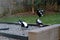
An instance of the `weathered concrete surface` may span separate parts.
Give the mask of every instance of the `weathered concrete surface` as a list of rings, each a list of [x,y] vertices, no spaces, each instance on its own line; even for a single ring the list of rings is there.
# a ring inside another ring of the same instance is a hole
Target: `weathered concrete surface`
[[[0,38],[1,40],[19,40],[20,39],[8,38],[8,37],[3,36],[3,34],[5,35],[5,32],[6,34],[10,34],[10,35],[24,36],[24,37],[28,37],[28,32],[34,29],[36,29],[40,27],[36,27],[36,26],[30,26],[27,29],[26,28],[22,28],[20,25],[15,25],[15,24],[3,24],[3,23],[2,24],[0,23],[0,29],[2,28],[9,28],[9,30],[0,30]],[[2,33],[4,33],[2,34]],[[1,34],[2,34],[2,35]],[[24,40],[25,40],[25,39]]]
[[[32,27],[28,26],[30,27],[26,29],[27,28],[23,28],[19,25],[15,25],[9,24],[0,24],[0,28],[9,28],[9,30],[0,30],[0,32],[5,33],[17,35],[24,36],[28,36],[28,32],[31,30],[39,28],[40,27],[30,26]],[[24,34],[26,35],[23,35]]]
[[[42,28],[36,29],[29,32],[29,40],[59,40],[60,38],[60,24],[55,24],[57,25],[53,25]]]
[[[33,26],[31,28],[30,25],[28,29],[23,28],[22,29],[20,25],[16,25],[8,24],[0,24],[0,28],[9,28],[9,30],[0,30],[0,33],[5,33],[10,34],[23,36],[27,37],[28,35],[28,40],[59,40],[60,38],[60,24],[53,25],[41,28]],[[21,40],[19,39],[10,38],[0,35],[0,40]]]

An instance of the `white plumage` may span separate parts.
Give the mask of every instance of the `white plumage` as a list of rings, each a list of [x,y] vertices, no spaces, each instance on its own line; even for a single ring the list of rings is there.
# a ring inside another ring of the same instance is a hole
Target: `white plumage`
[[[17,23],[21,24],[21,28],[22,27],[28,28],[28,24],[26,22],[19,20],[19,22]]]
[[[27,27],[28,26],[26,22],[23,22],[24,26]]]
[[[42,23],[42,21],[38,19],[37,20],[38,23]]]
[[[37,19],[36,22],[39,27],[43,27],[43,24],[41,20]]]

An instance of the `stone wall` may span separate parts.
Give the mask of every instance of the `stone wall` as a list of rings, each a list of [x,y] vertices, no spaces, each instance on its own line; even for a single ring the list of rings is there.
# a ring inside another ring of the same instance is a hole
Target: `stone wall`
[[[58,25],[53,25],[42,28],[36,29],[29,32],[29,40],[60,40],[60,24],[56,24]]]

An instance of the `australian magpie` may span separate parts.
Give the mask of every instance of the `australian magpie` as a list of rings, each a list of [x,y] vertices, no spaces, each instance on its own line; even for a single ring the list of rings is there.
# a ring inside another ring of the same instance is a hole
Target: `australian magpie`
[[[26,22],[19,20],[19,24],[21,24],[21,27],[28,28],[28,24]]]
[[[37,19],[36,22],[39,27],[43,27],[48,26],[50,25],[44,25],[40,19]]]
[[[39,17],[43,16],[44,10],[38,9],[37,8],[37,13],[38,17]],[[38,18],[37,20],[36,18],[36,22],[38,26],[43,27],[43,25],[42,21]]]
[[[38,26],[42,27],[43,25],[42,21],[39,19],[37,19],[36,22]]]
[[[43,16],[44,10],[37,9],[37,14],[39,17]]]

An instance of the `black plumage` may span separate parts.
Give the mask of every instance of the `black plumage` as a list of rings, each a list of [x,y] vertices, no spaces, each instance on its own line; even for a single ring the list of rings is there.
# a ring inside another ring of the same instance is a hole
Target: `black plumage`
[[[21,24],[21,27],[28,28],[28,24],[26,22],[19,20],[19,24]]]
[[[43,27],[48,26],[50,25],[44,25],[40,19],[37,19],[36,22],[39,27]],[[37,13],[38,17],[42,17],[44,13],[44,10],[38,9],[37,8]]]
[[[36,22],[38,26],[42,27],[43,25],[42,21],[38,19],[36,19]]]
[[[50,25],[44,25],[40,19],[37,19],[36,22],[39,27],[45,27]]]
[[[37,13],[38,17],[44,16],[43,15],[44,11],[40,9],[37,9]],[[40,19],[36,19],[36,22],[38,26],[42,27],[43,25],[42,21]]]
[[[43,16],[44,10],[37,9],[37,14],[39,17]]]

